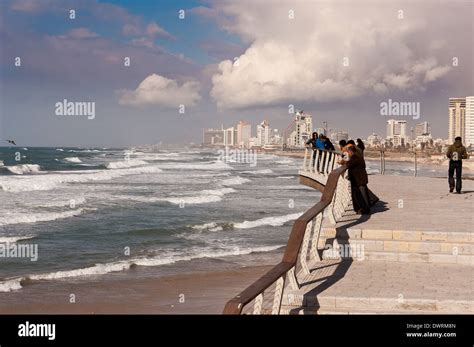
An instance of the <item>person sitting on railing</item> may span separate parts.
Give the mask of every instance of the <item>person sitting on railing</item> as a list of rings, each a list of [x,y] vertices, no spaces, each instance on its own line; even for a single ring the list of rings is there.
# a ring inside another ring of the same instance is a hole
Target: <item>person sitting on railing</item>
[[[345,164],[348,170],[349,179],[351,183],[351,192],[354,211],[358,214],[370,214],[370,203],[369,192],[367,187],[368,181],[368,174],[367,174],[365,161],[361,153],[360,149],[353,145],[346,147],[349,155],[349,160],[345,161]]]
[[[312,164],[314,167],[316,154],[318,136],[317,132],[313,132],[312,135],[312,136],[306,143],[307,146],[312,148],[313,150],[313,159]]]

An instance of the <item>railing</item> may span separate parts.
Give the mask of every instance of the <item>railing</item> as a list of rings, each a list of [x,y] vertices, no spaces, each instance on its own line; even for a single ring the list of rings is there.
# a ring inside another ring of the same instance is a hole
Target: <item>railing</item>
[[[313,260],[321,260],[320,252],[324,246],[320,244],[320,237],[326,210],[330,223],[335,224],[337,220],[341,218],[350,199],[350,182],[345,178],[346,166],[340,166],[328,173],[324,190],[320,201],[301,216],[294,223],[282,261],[242,292],[226,303],[223,314],[279,314],[284,292],[288,285],[294,290],[301,288],[298,277],[310,274],[309,262]],[[332,151],[332,156],[322,167],[322,173],[318,175],[324,175],[324,170],[335,166],[339,155]],[[313,166],[307,166],[307,155],[305,159],[302,172],[308,174],[314,173]]]
[[[340,152],[325,150],[314,149],[307,147],[305,150],[305,154],[303,163],[303,167],[302,171],[312,174],[325,181],[330,172],[334,170],[337,165],[337,161],[340,156]]]

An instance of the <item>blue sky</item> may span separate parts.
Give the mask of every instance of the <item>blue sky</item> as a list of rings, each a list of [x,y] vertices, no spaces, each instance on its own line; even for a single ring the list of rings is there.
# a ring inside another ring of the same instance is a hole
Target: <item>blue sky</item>
[[[474,95],[472,1],[442,1],[432,5],[425,1],[401,2],[382,0],[376,7],[367,1],[246,1],[188,1],[8,0],[0,3],[0,83],[1,101],[0,136],[28,146],[126,146],[160,142],[179,143],[200,141],[203,128],[233,125],[242,118],[256,125],[266,118],[274,128],[285,128],[292,118],[287,106],[292,105],[313,115],[316,128],[325,120],[331,129],[348,130],[353,137],[365,137],[374,131],[384,136],[386,119],[380,115],[380,102],[389,100],[421,102],[421,119],[431,122],[435,137],[447,137],[447,106],[449,97]],[[81,102],[96,102],[97,116],[93,121],[78,117],[59,117],[54,114],[54,104],[64,99]],[[179,9],[185,10],[185,20],[177,18]],[[68,16],[70,8],[77,12],[73,21]],[[13,65],[17,56],[23,61],[20,67]],[[124,66],[125,57],[131,58],[131,66]],[[177,112],[180,105],[185,105],[185,114]],[[350,63],[347,67],[341,63],[346,57]],[[417,122],[409,119],[409,127]],[[460,64],[452,64],[455,57]]]

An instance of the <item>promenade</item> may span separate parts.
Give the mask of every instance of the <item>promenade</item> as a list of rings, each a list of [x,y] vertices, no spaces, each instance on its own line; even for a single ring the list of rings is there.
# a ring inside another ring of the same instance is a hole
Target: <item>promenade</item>
[[[319,248],[326,248],[321,255],[321,260],[314,259],[309,263],[310,274],[300,273],[300,290],[294,290],[286,286],[280,313],[301,314],[414,313],[447,313],[474,314],[474,234],[473,230],[474,182],[465,179],[463,183],[463,194],[449,194],[446,179],[419,177],[371,175],[369,179],[369,187],[380,199],[369,216],[355,215],[348,205],[342,218],[334,226],[326,219],[323,224]],[[357,257],[334,257],[342,247],[357,251]]]

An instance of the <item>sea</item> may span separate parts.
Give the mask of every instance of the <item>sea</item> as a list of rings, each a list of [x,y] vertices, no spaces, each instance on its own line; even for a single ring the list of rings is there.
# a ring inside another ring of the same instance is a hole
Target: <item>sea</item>
[[[117,273],[125,273],[135,268],[164,268],[171,264],[181,264],[167,271],[192,270],[194,263],[205,261],[210,270],[220,261],[240,259],[247,265],[259,265],[266,254],[280,251],[286,245],[293,221],[320,199],[320,193],[298,183],[298,171],[301,166],[301,159],[258,153],[251,163],[235,156],[223,155],[220,150],[188,147],[168,147],[145,146],[137,148],[76,148],[0,147],[0,245],[15,247],[21,245],[37,246],[37,260],[30,257],[7,257],[0,252],[0,292],[19,292],[25,285],[39,281],[81,281]],[[385,174],[413,175],[413,164],[387,162]],[[421,176],[446,177],[446,167],[422,166],[417,174]],[[379,163],[368,162],[368,173],[377,174]]]

